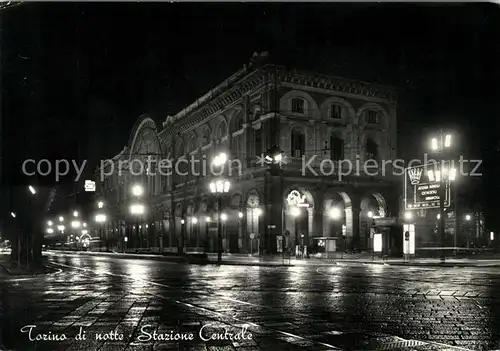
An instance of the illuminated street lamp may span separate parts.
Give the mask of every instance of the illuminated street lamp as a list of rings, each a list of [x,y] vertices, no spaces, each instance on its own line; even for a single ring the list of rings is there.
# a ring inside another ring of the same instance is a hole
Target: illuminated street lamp
[[[465,219],[466,221],[470,221],[471,219],[471,215],[467,214],[466,216],[465,214]]]
[[[53,228],[47,228],[46,232],[49,234],[55,233],[54,232]]]
[[[16,218],[16,213],[12,212],[11,211],[11,216],[14,218]]]
[[[197,224],[198,221],[196,217],[193,217],[192,219],[192,223],[195,224]]]
[[[213,165],[219,167],[223,165],[227,162],[227,157],[226,153],[222,152],[219,153],[219,154],[214,157],[213,161]]]
[[[439,222],[439,229],[441,241],[441,262],[445,263],[445,218],[444,213],[446,189],[445,191],[446,181],[454,181],[456,177],[456,169],[448,169],[441,161],[441,166],[434,173],[433,171],[427,172],[430,181],[436,181],[440,183],[439,190],[440,208]],[[452,138],[451,134],[441,132],[438,138],[431,138],[431,150],[441,154],[447,151],[449,156],[452,144]],[[454,239],[455,243],[454,245],[456,248],[456,231],[455,229]],[[444,161],[444,157],[440,158]]]
[[[79,215],[78,211],[74,211],[73,214],[74,217],[78,217]]]
[[[137,197],[139,197],[143,195],[144,191],[144,189],[142,185],[137,184],[133,186],[131,190],[132,190],[132,194]]]
[[[239,211],[241,212],[238,212],[238,218],[242,219],[244,216],[243,212]]]
[[[80,221],[74,220],[76,221],[72,221],[71,223],[71,227],[74,229],[80,228],[81,224]]]
[[[35,195],[36,193],[36,191],[34,187],[30,185],[29,188],[28,186],[30,193],[31,191],[31,194]]]
[[[369,218],[373,218],[373,212],[372,211],[368,211],[367,215],[368,217]]]
[[[225,222],[225,220],[226,222],[228,218],[227,214],[223,213],[221,215],[221,220]]]
[[[47,225],[50,226],[54,225],[53,224],[53,223],[50,219],[48,222],[47,220]]]
[[[408,211],[406,212],[405,212],[404,216],[405,220],[409,221],[413,219],[413,215],[412,212]]]
[[[229,181],[225,180],[218,180],[210,182],[209,187],[211,193],[217,197],[218,205],[218,215],[217,219],[218,223],[218,261],[220,262],[222,259],[222,250],[221,221],[222,199],[223,195],[228,193],[231,185]],[[219,157],[219,161],[221,160]],[[220,157],[221,153],[219,156]]]
[[[103,201],[99,201],[97,204],[99,209],[102,209],[104,206],[104,202]]]

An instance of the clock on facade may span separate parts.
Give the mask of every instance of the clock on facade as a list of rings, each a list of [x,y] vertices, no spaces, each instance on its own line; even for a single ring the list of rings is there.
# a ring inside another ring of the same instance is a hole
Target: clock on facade
[[[259,205],[259,197],[256,195],[250,195],[247,200],[247,204],[251,207],[255,207]]]

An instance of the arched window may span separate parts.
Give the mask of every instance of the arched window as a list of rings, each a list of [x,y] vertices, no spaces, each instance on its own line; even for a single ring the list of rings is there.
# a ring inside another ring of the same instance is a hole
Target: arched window
[[[291,134],[291,151],[292,157],[301,157],[306,154],[305,153],[305,134],[302,128],[293,128]]]
[[[291,101],[291,109],[293,113],[305,114],[305,100],[301,98],[292,98]]]
[[[255,143],[255,154],[256,156],[260,156],[263,152],[262,147],[262,127],[261,129],[255,130],[254,129]]]
[[[366,160],[370,160],[370,159],[374,160],[378,160],[379,155],[378,154],[378,145],[372,139],[368,138],[366,142]]]
[[[366,111],[366,123],[369,124],[379,124],[379,116],[378,112],[373,110],[368,110],[370,111]]]
[[[217,144],[221,144],[223,142],[222,139],[227,136],[227,126],[225,122],[221,122],[218,128],[216,136],[216,142]]]
[[[330,106],[329,113],[329,117],[333,119],[342,119],[343,115],[343,112],[342,105],[338,104],[331,104]]]
[[[203,129],[202,136],[202,146],[208,145],[210,142],[210,131],[208,127],[206,127]]]
[[[343,159],[344,157],[344,141],[337,135],[333,133],[332,134],[330,138],[330,151],[331,155],[330,156],[332,161],[339,161]]]

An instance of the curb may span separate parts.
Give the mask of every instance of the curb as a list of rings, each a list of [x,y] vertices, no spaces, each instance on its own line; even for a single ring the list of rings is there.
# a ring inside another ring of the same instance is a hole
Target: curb
[[[0,267],[9,275],[11,276],[15,276],[34,277],[47,275],[56,273],[59,270],[44,264],[43,267],[51,271],[47,272],[39,272],[41,273],[31,272],[15,273],[13,272],[2,263],[0,263]]]
[[[184,263],[188,264],[205,265],[223,265],[246,266],[278,267],[285,267],[295,266],[292,264],[287,264],[283,265],[282,263],[250,262],[239,262],[228,260],[219,262],[212,260],[202,260],[194,258],[175,256],[169,256],[153,255],[149,256],[137,254],[107,253],[90,252],[72,251],[63,251],[55,250],[49,252],[58,252],[99,257],[98,256],[112,257],[120,259],[138,259],[158,261],[176,263],[180,264]]]

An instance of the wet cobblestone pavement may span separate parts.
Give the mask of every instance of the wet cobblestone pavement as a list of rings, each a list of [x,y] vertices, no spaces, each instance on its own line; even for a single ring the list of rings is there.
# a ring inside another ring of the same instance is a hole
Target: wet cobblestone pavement
[[[432,268],[361,265],[281,267],[207,266],[185,265],[145,260],[134,260],[64,255],[50,255],[49,260],[62,270],[58,273],[34,278],[1,277],[0,324],[3,347],[9,350],[341,350],[500,350],[500,272],[493,268]],[[65,334],[68,340],[50,341],[30,341],[28,333],[20,333],[24,325],[36,325],[31,334]],[[171,335],[177,333],[194,336],[192,341],[146,340],[141,328],[151,334]],[[245,335],[244,339],[240,338],[205,341],[199,337],[200,330],[206,339],[214,333],[224,333],[224,329],[235,335]],[[123,335],[123,340],[109,340],[111,331]],[[85,340],[74,340],[79,331],[85,331]]]

